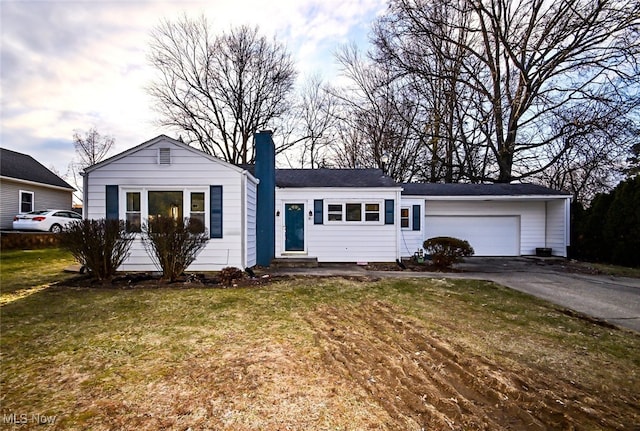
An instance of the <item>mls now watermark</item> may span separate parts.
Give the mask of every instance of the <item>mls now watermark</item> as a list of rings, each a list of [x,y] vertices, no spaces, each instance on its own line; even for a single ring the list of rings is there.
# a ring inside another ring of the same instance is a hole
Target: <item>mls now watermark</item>
[[[22,425],[26,424],[49,425],[54,425],[57,419],[56,415],[35,414],[13,413],[4,413],[2,417],[2,423],[7,424]]]

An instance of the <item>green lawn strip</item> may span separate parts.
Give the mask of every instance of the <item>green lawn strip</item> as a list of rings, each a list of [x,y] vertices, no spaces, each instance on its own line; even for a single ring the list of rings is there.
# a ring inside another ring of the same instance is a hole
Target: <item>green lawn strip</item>
[[[2,296],[13,294],[18,291],[31,289],[40,286],[45,286],[65,279],[73,275],[62,272],[67,267],[75,263],[74,259],[68,251],[56,248],[27,250],[9,250],[0,252],[0,292]]]
[[[292,350],[313,368],[320,354],[305,316],[323,306],[355,306],[367,301],[382,301],[390,304],[435,335],[504,366],[534,367],[559,373],[562,377],[607,393],[605,398],[621,405],[640,384],[640,337],[636,334],[603,327],[566,315],[550,304],[488,282],[460,280],[385,280],[378,282],[358,282],[335,279],[302,278],[284,281],[253,289],[86,289],[53,287],[2,307],[2,336],[0,340],[2,413],[44,413],[58,415],[60,427],[119,426],[114,418],[132,426],[145,420],[143,409],[145,400],[151,392],[168,413],[178,409],[174,419],[217,408],[204,402],[225,378],[233,380],[231,373],[251,367],[241,362],[265,351]],[[172,389],[173,399],[164,399],[157,394]],[[258,395],[250,401],[259,410],[262,401]],[[215,399],[235,398],[232,387],[228,393]],[[365,408],[356,400],[349,400],[351,408]],[[182,414],[176,404],[194,406]],[[183,387],[185,400],[173,393]],[[620,399],[608,394],[620,393]],[[239,387],[247,382],[238,380]]]
[[[623,277],[636,278],[640,278],[640,268],[627,267],[615,265],[598,263],[592,263],[582,262],[581,264],[588,268],[592,268],[598,271],[603,274],[614,276]]]

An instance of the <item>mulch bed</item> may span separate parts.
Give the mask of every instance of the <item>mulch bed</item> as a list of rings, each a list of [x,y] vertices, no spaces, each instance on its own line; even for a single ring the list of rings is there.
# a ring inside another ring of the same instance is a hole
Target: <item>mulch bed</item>
[[[267,274],[265,275],[252,277],[246,274],[240,279],[233,280],[232,284],[224,284],[218,277],[213,274],[196,273],[183,275],[177,280],[172,282],[168,280],[162,279],[161,275],[149,273],[128,273],[116,276],[109,280],[95,280],[89,275],[81,275],[65,280],[59,284],[71,287],[102,288],[129,289],[142,288],[218,288],[222,289],[231,288],[238,288],[259,287],[267,284],[273,281],[274,277]]]

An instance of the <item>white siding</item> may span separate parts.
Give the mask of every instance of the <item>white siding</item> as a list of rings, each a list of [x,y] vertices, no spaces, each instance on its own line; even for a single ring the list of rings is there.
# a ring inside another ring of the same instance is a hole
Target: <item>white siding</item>
[[[546,206],[544,201],[479,201],[475,200],[459,201],[445,201],[427,200],[426,205],[425,216],[518,216],[520,220],[520,255],[534,255],[536,247],[545,247],[546,229]]]
[[[255,266],[257,257],[257,184],[252,181],[247,181],[246,202],[246,239],[247,243],[246,254],[246,265],[249,267]]]
[[[420,223],[420,230],[415,231],[411,229],[413,220],[410,217],[410,227],[405,229],[400,228],[400,250],[401,256],[406,257],[413,256],[416,251],[423,248],[423,243],[426,238],[424,236],[425,222],[425,203],[424,199],[416,199],[402,198],[400,206],[401,208],[405,207],[409,208],[411,217],[412,217],[412,209],[413,205],[420,205],[420,214],[421,218]]]
[[[563,200],[549,201],[546,204],[546,215],[547,219],[546,228],[546,247],[552,248],[552,254],[558,256],[567,257],[567,251],[566,246],[569,245],[569,229],[567,219],[569,199],[561,199]]]
[[[227,266],[243,267],[243,212],[242,173],[226,164],[212,160],[196,152],[174,144],[167,140],[160,140],[127,155],[99,166],[89,172],[87,180],[87,199],[85,217],[93,219],[97,219],[106,217],[105,196],[105,185],[119,185],[119,204],[120,218],[124,220],[126,204],[124,191],[140,190],[143,194],[150,190],[186,190],[205,191],[206,212],[205,221],[209,229],[209,185],[219,185],[223,186],[223,237],[210,239],[206,247],[202,250],[197,259],[189,268],[190,271],[204,271],[219,270]],[[131,255],[119,269],[126,271],[152,271],[156,269],[139,239],[131,248]],[[171,164],[161,166],[158,162],[158,148],[171,148]],[[185,216],[188,211],[185,204]]]
[[[392,262],[399,257],[397,249],[399,218],[399,191],[390,190],[354,188],[350,189],[286,189],[276,188],[276,211],[281,213],[276,218],[276,258],[291,256],[284,252],[284,203],[303,203],[305,207],[305,255],[317,258],[319,262]],[[308,216],[309,211],[313,212],[315,199],[338,202],[381,202],[381,220],[380,224],[366,223],[348,223],[334,224],[326,223],[326,210],[324,224],[314,224],[314,216]],[[393,199],[395,204],[394,224],[384,225],[384,203],[385,199]]]

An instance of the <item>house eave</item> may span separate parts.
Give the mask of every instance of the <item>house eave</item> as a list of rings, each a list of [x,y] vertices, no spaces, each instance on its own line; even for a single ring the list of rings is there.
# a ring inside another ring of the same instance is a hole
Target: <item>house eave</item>
[[[402,198],[409,199],[422,199],[428,201],[521,201],[525,200],[532,201],[541,201],[558,200],[571,199],[571,195],[448,195],[444,196],[422,195],[402,195]]]
[[[72,187],[70,188],[59,186],[38,182],[21,179],[15,178],[14,177],[0,176],[0,180],[4,180],[16,182],[22,184],[35,186],[44,187],[56,190],[67,191],[72,192],[77,190]]]
[[[357,186],[351,187],[286,187],[276,186],[276,190],[281,191],[288,191],[303,190],[311,192],[321,192],[325,191],[340,192],[347,192],[356,190],[363,191],[368,191],[393,192],[399,192],[403,189],[400,187],[364,187],[366,186],[358,187]]]

